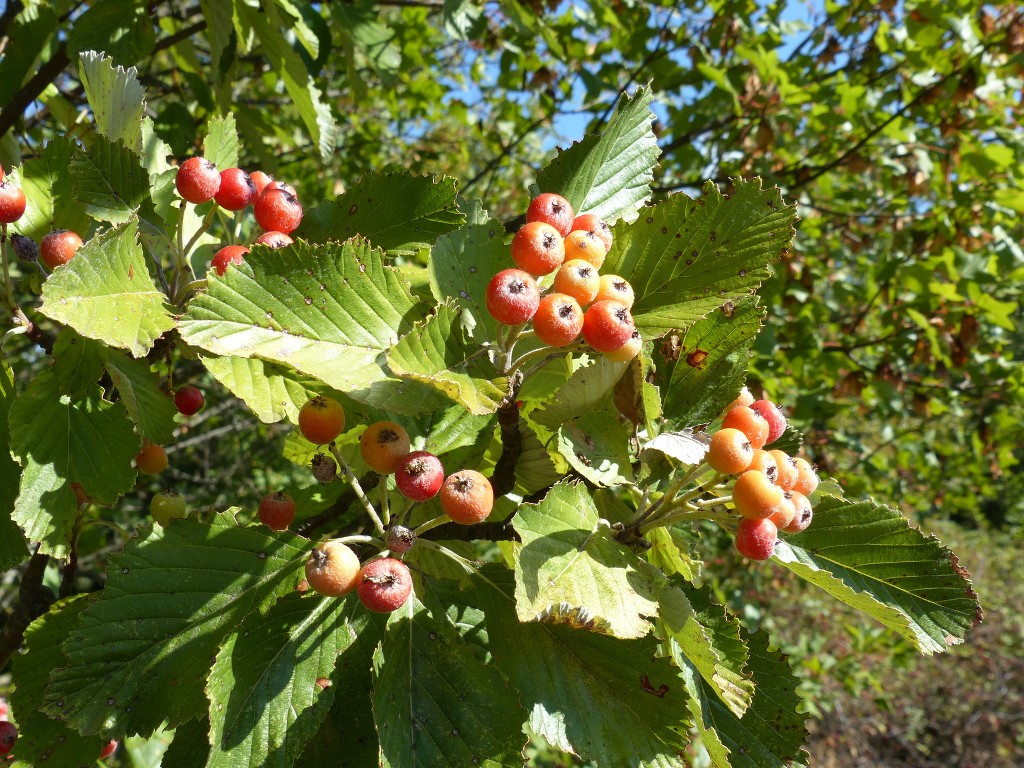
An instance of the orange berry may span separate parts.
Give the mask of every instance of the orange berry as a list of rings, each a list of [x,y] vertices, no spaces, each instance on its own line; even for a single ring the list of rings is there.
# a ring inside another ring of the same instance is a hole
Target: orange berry
[[[322,396],[315,396],[301,407],[298,417],[298,426],[304,437],[311,442],[317,445],[327,444],[334,440],[343,432],[345,424],[345,413],[342,405],[334,398]]]
[[[585,341],[594,349],[601,352],[612,352],[621,348],[630,338],[635,328],[634,322],[628,308],[617,302],[605,300],[593,303],[585,312],[582,331]]]
[[[753,470],[749,470],[742,473],[737,479],[733,488],[733,501],[737,510],[743,517],[756,520],[766,518],[776,513],[784,498],[784,491],[776,485],[763,473]]]
[[[553,289],[557,292],[573,297],[582,306],[589,304],[593,301],[599,289],[600,283],[600,276],[597,268],[588,261],[581,259],[565,261],[556,274],[554,280]]]
[[[709,465],[717,472],[724,474],[734,474],[742,472],[750,465],[754,452],[746,435],[739,430],[732,428],[726,428],[718,431],[712,436],[706,459]]]
[[[792,460],[797,471],[797,480],[792,484],[792,489],[808,497],[815,491],[819,483],[819,479],[815,470],[803,457],[798,457]]]
[[[628,362],[638,355],[642,346],[642,338],[638,330],[634,330],[629,338],[622,346],[615,350],[607,351],[603,353],[606,358],[613,362]]]
[[[799,533],[806,529],[811,523],[813,516],[813,512],[811,503],[804,494],[797,491],[790,491],[790,497],[795,509],[795,516],[783,530],[789,533]]]
[[[590,232],[599,238],[605,246],[606,252],[610,250],[613,240],[613,236],[609,225],[603,220],[594,214],[583,214],[576,217],[572,225],[571,231],[575,231],[580,230]]]
[[[549,224],[538,221],[525,224],[513,237],[511,245],[511,255],[518,268],[535,275],[545,275],[557,269],[563,263],[565,252],[562,238],[557,229]]]
[[[582,259],[590,263],[599,270],[605,259],[607,252],[602,241],[597,236],[585,231],[577,231],[571,232],[564,239],[565,261]]]
[[[751,404],[750,407],[764,417],[769,426],[768,444],[772,443],[779,439],[785,431],[787,426],[787,420],[780,407],[767,399],[762,399]]]
[[[334,597],[345,595],[356,586],[356,579],[360,569],[360,562],[354,551],[343,543],[331,540],[312,550],[305,564],[305,574],[309,587],[321,594]]]
[[[613,300],[618,301],[624,304],[628,307],[632,307],[635,300],[635,293],[630,283],[620,276],[611,274],[600,275],[599,282],[599,289],[594,301],[607,300]]]
[[[774,482],[781,488],[786,491],[792,491],[798,479],[798,471],[794,459],[783,451],[778,449],[774,449],[768,452],[775,458],[777,465],[777,475]]]
[[[544,296],[540,301],[539,307],[533,318],[533,328],[539,340],[552,347],[562,347],[571,343],[580,335],[584,320],[584,313],[576,299],[562,293],[552,293]]]
[[[778,474],[778,466],[777,461],[771,453],[763,449],[754,449],[752,458],[750,464],[747,469],[760,471],[766,475],[769,479],[775,482]]]
[[[750,392],[748,388],[744,386],[735,400],[730,405],[725,408],[723,412],[727,413],[734,408],[738,406],[751,406],[755,401],[753,396]]]
[[[753,448],[763,448],[766,443],[769,431],[768,422],[759,414],[748,406],[736,406],[727,413],[722,422],[722,427],[729,427],[739,429],[747,435]]]
[[[390,474],[394,472],[399,461],[410,452],[411,448],[409,437],[405,429],[396,423],[389,421],[381,421],[370,425],[363,433],[360,438],[360,451],[363,459],[370,468],[381,474]]]
[[[483,475],[475,470],[465,469],[447,476],[439,492],[439,501],[444,512],[456,523],[467,525],[481,522],[488,517],[493,508],[494,496],[490,481]]]
[[[168,461],[166,453],[162,446],[153,444],[148,444],[143,446],[135,458],[136,469],[143,474],[158,474],[165,470],[168,465]]]
[[[791,492],[783,492],[783,499],[778,508],[769,518],[777,527],[780,530],[784,529],[794,518],[796,514],[796,508],[792,500]]]

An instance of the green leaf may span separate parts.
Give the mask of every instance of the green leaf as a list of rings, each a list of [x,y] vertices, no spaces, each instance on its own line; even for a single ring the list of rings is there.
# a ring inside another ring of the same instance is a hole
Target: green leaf
[[[93,50],[79,54],[79,73],[93,116],[98,132],[113,142],[118,142],[137,151],[141,151],[141,123],[146,107],[145,92],[136,78],[136,71],[133,67],[126,70],[120,66],[114,67],[111,58]]]
[[[265,423],[275,423],[285,419],[297,424],[298,413],[301,408],[322,386],[315,378],[297,372],[285,366],[255,358],[223,356],[200,355],[200,360],[217,380],[242,401]]]
[[[68,171],[76,146],[65,138],[57,136],[51,139],[38,157],[26,160],[20,170],[20,184],[26,196],[26,212],[14,227],[21,233],[38,241],[53,229],[68,229],[84,237],[91,223],[84,206],[73,193],[71,177]]]
[[[538,184],[542,191],[559,193],[568,199],[576,213],[593,213],[608,221],[622,218],[633,220],[641,204],[650,197],[650,187],[659,151],[651,125],[655,117],[649,107],[653,97],[651,88],[641,87],[631,96],[620,96],[614,113],[599,136],[590,135],[560,153],[538,176]]]
[[[684,330],[715,309],[733,304],[748,295],[769,276],[768,264],[790,247],[794,234],[795,205],[784,206],[778,189],[762,190],[760,179],[736,181],[731,195],[726,198],[712,182],[705,184],[703,197],[695,202],[681,193],[642,210],[636,223],[615,225],[613,244],[601,272],[621,275],[632,284],[637,298],[631,310],[637,326],[646,338],[662,335],[673,329]]]
[[[13,22],[9,28],[5,29],[5,36],[8,41],[0,58],[0,104],[8,105],[35,68],[40,53],[46,49],[48,42],[54,34],[58,32],[60,25],[56,9],[48,4],[36,3],[20,4],[16,6],[5,3],[5,17],[13,16]]]
[[[684,465],[695,466],[702,462],[707,452],[709,443],[708,437],[704,434],[685,430],[676,432],[666,431],[644,444],[640,452],[641,458],[646,462],[652,462],[652,454],[660,454],[667,456]]]
[[[211,750],[208,740],[209,722],[207,717],[193,719],[180,725],[174,729],[172,741],[159,764],[159,768],[194,768],[205,765],[210,756]]]
[[[299,242],[278,251],[256,245],[247,256],[242,269],[229,268],[222,279],[210,271],[208,291],[195,297],[178,326],[184,340],[218,355],[256,357],[288,365],[360,400],[382,395],[379,385],[387,380],[381,353],[388,349],[422,317],[403,279],[394,268],[384,266],[382,254],[363,240],[315,246]]]
[[[898,511],[871,501],[853,502],[825,495],[815,501],[813,523],[803,533],[780,539],[774,555],[781,564],[840,600],[868,614],[907,639],[922,653],[942,652],[948,646],[961,643],[967,632],[981,621],[981,609],[966,570],[959,565],[956,556],[935,539],[912,527]]]
[[[655,343],[656,381],[661,392],[664,415],[678,429],[713,422],[735,398],[746,374],[752,344],[761,327],[764,312],[752,299],[738,302],[728,315],[720,311],[714,311],[678,335],[672,333],[661,343]]]
[[[503,240],[504,230],[499,221],[492,219],[483,224],[467,225],[450,234],[441,236],[433,246],[428,263],[431,291],[437,300],[453,299],[472,315],[474,322],[473,335],[479,341],[496,338],[497,323],[486,309],[485,293],[488,283],[496,273],[510,266],[510,250]]]
[[[89,391],[102,375],[108,350],[103,344],[80,336],[73,328],[65,327],[60,329],[54,342],[53,351],[54,362],[52,370],[59,384],[61,392],[69,396],[72,401],[80,400]]]
[[[96,220],[118,224],[128,222],[135,212],[149,197],[149,175],[142,166],[138,155],[122,143],[110,141],[101,135],[96,135],[88,149],[76,153],[72,159],[70,167],[75,197],[84,203],[86,212]]]
[[[637,768],[683,768],[689,764],[682,755],[685,749],[684,696],[679,686],[678,673],[667,659],[658,658],[658,644],[653,636],[639,640],[623,640],[558,624],[520,623],[515,609],[513,575],[502,567],[490,566],[481,570],[481,578],[473,581],[472,589],[452,596],[483,610],[477,617],[463,612],[462,619],[483,622],[487,644],[496,664],[519,690],[520,700],[529,712],[528,726],[558,748],[605,766]],[[481,633],[474,625],[472,635]]]
[[[516,492],[526,496],[551,486],[563,477],[563,473],[558,471],[544,442],[540,440],[535,430],[522,416],[519,421],[519,428],[521,435],[521,451],[515,468]]]
[[[657,595],[664,582],[662,574],[615,541],[609,529],[600,525],[598,510],[584,485],[564,482],[555,485],[539,504],[522,504],[511,522],[523,542],[516,560],[516,609],[520,620],[562,623],[624,638],[640,638],[649,632],[651,624],[642,616],[657,616]]]
[[[419,324],[387,352],[387,363],[393,373],[434,387],[476,416],[495,412],[508,391],[508,379],[500,376],[481,347],[467,344],[458,320],[459,310],[453,302],[446,302],[438,307],[435,313]]]
[[[234,0],[200,0],[199,4],[207,23],[205,33],[210,43],[210,57],[212,73],[215,82],[220,81],[224,72],[222,59],[231,44],[233,31],[232,22]]]
[[[173,320],[166,306],[166,296],[158,289],[149,273],[144,254],[138,242],[138,220],[133,218],[124,224],[97,235],[79,249],[72,260],[53,272],[43,286],[41,312],[52,319],[71,326],[84,336],[100,340],[111,346],[127,349],[137,358],[148,354],[156,339],[173,327]]]
[[[541,409],[531,414],[531,418],[540,424],[554,428],[573,418],[581,416],[598,408],[609,396],[627,369],[627,364],[612,362],[602,355],[592,360],[589,365],[578,368],[567,381],[559,389],[553,401]]]
[[[326,201],[306,213],[294,236],[318,243],[334,240],[342,241],[360,235],[386,251],[400,253],[414,252],[419,244],[431,244],[441,235],[451,232],[461,226],[465,218],[456,205],[456,187],[454,178],[418,176],[405,171],[367,176],[333,201]]]
[[[117,63],[125,65],[133,64],[152,54],[156,39],[152,19],[146,6],[133,0],[106,0],[91,5],[76,18],[68,36],[68,52],[74,56],[87,51],[101,50]]]
[[[178,412],[172,397],[160,388],[160,379],[146,359],[136,360],[116,350],[109,350],[106,361],[106,369],[116,390],[130,417],[135,424],[137,433],[151,443],[162,445],[172,442],[176,425],[174,418]]]
[[[291,766],[327,715],[335,696],[335,688],[328,684],[337,660],[353,644],[368,623],[368,615],[355,595],[343,600],[318,596],[306,598],[296,591],[283,597],[263,616],[252,613],[222,645],[207,682],[207,697],[210,702],[210,742],[219,747],[212,752],[206,768],[221,768],[234,765]]]
[[[105,741],[98,736],[82,736],[66,724],[49,718],[42,712],[45,690],[51,671],[66,664],[66,659],[60,651],[60,646],[64,639],[75,630],[80,613],[89,603],[87,596],[81,595],[54,604],[49,611],[36,619],[27,627],[21,653],[14,654],[12,676],[15,686],[10,703],[18,719],[19,735],[12,768],[29,768],[40,765],[88,766],[93,764]]]
[[[239,143],[234,115],[230,113],[223,116],[219,115],[209,119],[208,132],[204,144],[204,157],[222,171],[228,168],[237,167],[238,163]]]
[[[12,519],[20,481],[20,470],[9,450],[0,450],[0,569],[5,571],[21,562],[27,557],[28,553],[24,538],[18,526]],[[11,431],[9,425],[9,415],[17,399],[12,371],[4,361],[0,358],[0,446],[11,446]]]
[[[755,687],[753,701],[742,717],[738,717],[726,707],[697,672],[692,662],[677,652],[672,655],[682,671],[685,689],[689,696],[687,704],[698,732],[715,768],[797,768],[806,764],[807,758],[802,746],[807,740],[805,716],[796,712],[801,700],[796,691],[798,680],[792,673],[785,655],[778,651],[768,651],[768,634],[760,632],[751,635],[743,633],[749,645],[749,664]]]
[[[525,716],[515,691],[494,667],[483,664],[443,618],[433,618],[414,595],[390,618],[383,641],[374,656],[373,710],[379,736],[382,768],[461,768],[476,764],[493,768],[522,765],[521,751],[527,741],[520,728]]]
[[[139,450],[139,440],[133,433],[123,405],[106,402],[98,385],[80,402],[73,402],[59,391],[59,384],[52,371],[47,370],[36,376],[15,402],[10,413],[11,450],[22,467],[21,483],[13,517],[31,541],[40,541],[40,552],[62,559],[68,555],[73,524],[78,507],[70,482],[77,481],[97,504],[111,504],[134,485],[135,475],[130,462]]]
[[[264,527],[240,527],[231,513],[221,513],[205,524],[191,519],[173,520],[168,526],[143,529],[144,537],[128,541],[124,553],[110,558],[107,584],[62,648],[70,663],[53,674],[47,697],[49,715],[62,717],[82,732],[110,731],[149,734],[167,719],[173,728],[206,710],[202,683],[221,644],[246,616],[257,610],[266,611],[275,601],[296,589],[310,542],[289,532],[272,533]]]
[[[645,537],[652,545],[647,554],[648,561],[669,576],[677,574],[689,582],[695,581],[700,577],[703,561],[695,552],[691,542],[686,539],[684,533],[678,529],[669,527],[659,527],[646,532]]]
[[[631,461],[628,449],[630,434],[623,423],[606,410],[596,410],[567,422],[558,429],[558,450],[578,474],[598,486],[612,486],[630,482],[632,477]]]

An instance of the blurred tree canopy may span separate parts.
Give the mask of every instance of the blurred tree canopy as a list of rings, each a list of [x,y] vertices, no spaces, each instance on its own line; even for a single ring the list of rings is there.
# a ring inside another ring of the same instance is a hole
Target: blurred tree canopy
[[[233,113],[244,147],[241,165],[258,166],[294,183],[307,201],[337,195],[367,172],[396,167],[457,177],[461,193],[482,198],[512,226],[544,157],[607,120],[618,94],[648,82],[654,90],[661,157],[655,187],[695,195],[710,177],[728,192],[731,177],[759,175],[801,205],[796,246],[762,290],[770,315],[758,342],[750,385],[794,406],[791,415],[808,434],[807,452],[854,495],[871,494],[901,502],[907,510],[999,524],[1023,522],[1024,368],[1019,306],[1024,274],[1024,131],[1020,127],[1024,64],[1024,7],[964,2],[759,3],[729,0],[721,2],[395,0],[385,3],[272,0],[201,0],[197,3],[102,0],[7,1],[0,16],[0,160],[6,167],[38,154],[51,136],[92,131],[78,53],[100,49],[139,73],[157,133],[180,158],[193,153],[210,117]]]

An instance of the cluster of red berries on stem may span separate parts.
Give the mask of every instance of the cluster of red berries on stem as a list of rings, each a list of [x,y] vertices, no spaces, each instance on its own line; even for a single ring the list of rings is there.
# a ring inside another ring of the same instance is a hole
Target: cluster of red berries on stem
[[[802,457],[793,457],[779,449],[765,450],[765,446],[775,442],[786,429],[787,421],[781,409],[768,399],[756,400],[745,387],[740,396],[727,410],[720,429],[712,435],[706,461],[718,473],[737,476],[732,489],[732,502],[741,517],[736,529],[735,544],[738,551],[748,559],[765,560],[772,556],[780,532],[799,533],[809,526],[814,515],[809,497],[817,488],[819,480],[814,467]]]
[[[463,469],[446,476],[440,458],[427,450],[413,450],[408,432],[395,421],[380,421],[370,424],[359,437],[360,455],[368,467],[383,477],[379,513],[366,496],[334,441],[345,431],[345,410],[338,400],[325,396],[315,396],[302,406],[298,416],[298,426],[304,437],[316,445],[328,445],[337,462],[323,453],[315,454],[311,467],[320,483],[334,480],[338,464],[385,541],[360,536],[353,539],[379,544],[379,548],[401,556],[413,546],[419,534],[447,522],[468,525],[484,521],[493,509],[494,495],[490,480],[474,469]],[[355,589],[365,606],[372,611],[392,611],[404,604],[411,592],[412,582],[408,566],[397,557],[373,557],[362,564],[344,539],[336,539],[314,549],[306,563],[306,581],[312,589],[325,595],[341,596]],[[414,503],[426,502],[437,497],[444,514],[413,529],[404,524]],[[406,507],[392,524],[386,487],[388,475],[394,475],[394,487],[407,500]]]
[[[561,195],[546,192],[532,199],[526,214],[527,223],[513,236],[510,255],[517,266],[497,273],[488,284],[485,297],[488,311],[498,322],[508,326],[519,326],[532,321],[534,334],[546,345],[557,348],[571,344],[581,335],[589,346],[616,361],[627,361],[639,353],[641,338],[630,313],[635,297],[629,282],[617,275],[601,275],[599,271],[612,244],[612,233],[606,222],[591,213],[575,217],[571,204]],[[536,278],[555,273],[551,290],[542,293]]]

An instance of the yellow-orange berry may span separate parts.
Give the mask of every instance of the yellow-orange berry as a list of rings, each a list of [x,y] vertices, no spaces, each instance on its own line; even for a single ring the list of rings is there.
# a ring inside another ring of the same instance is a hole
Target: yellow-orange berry
[[[769,518],[774,522],[779,530],[784,529],[794,518],[796,514],[796,509],[790,492],[783,492],[783,499],[778,508]]]
[[[168,465],[168,461],[165,449],[161,445],[149,444],[143,446],[135,458],[136,469],[143,474],[158,474],[165,470]]]
[[[599,289],[594,301],[607,300],[614,300],[622,303],[629,307],[633,306],[635,299],[634,291],[630,283],[620,276],[612,274],[600,275],[599,284]]]
[[[812,505],[805,495],[797,491],[790,491],[790,497],[795,509],[795,516],[783,530],[788,533],[799,533],[806,529],[811,523],[813,516]]]
[[[784,498],[784,492],[762,473],[755,470],[749,470],[742,473],[737,479],[733,488],[733,501],[738,512],[744,517],[751,519],[760,519],[767,518],[776,513]]]
[[[301,407],[298,417],[298,426],[304,437],[311,442],[317,445],[327,444],[334,440],[343,432],[345,424],[345,413],[341,404],[334,398],[323,396],[315,396]]]
[[[718,431],[712,436],[706,459],[709,465],[717,472],[724,474],[735,474],[745,471],[750,464],[754,451],[746,435],[742,432],[733,428],[726,428]]]
[[[494,496],[490,481],[482,474],[474,470],[465,469],[449,475],[445,480],[439,493],[439,501],[444,512],[456,523],[467,525],[481,522],[488,517],[493,508]]]
[[[587,261],[582,259],[565,261],[554,277],[553,291],[573,297],[582,307],[592,302],[597,294],[600,284],[600,276],[597,268]]]
[[[306,579],[310,587],[321,594],[334,597],[345,595],[356,586],[356,578],[360,570],[360,563],[356,554],[346,544],[336,541],[329,541],[312,550],[305,564]]]
[[[775,458],[777,465],[777,475],[774,482],[781,488],[787,492],[793,490],[798,478],[798,471],[794,459],[783,451],[778,449],[774,449],[768,452]]]
[[[642,346],[642,338],[640,332],[634,329],[631,335],[623,345],[617,349],[609,351],[603,352],[604,356],[609,360],[613,362],[628,362],[638,355]]]
[[[766,443],[769,431],[768,422],[759,414],[748,406],[736,406],[727,413],[723,419],[722,427],[729,427],[738,429],[746,434],[754,448],[763,448]]]
[[[760,471],[766,475],[770,480],[775,481],[778,474],[778,468],[776,459],[771,453],[763,449],[754,449],[752,458],[750,464],[747,469]]]
[[[582,259],[590,263],[599,270],[606,257],[606,250],[603,242],[595,235],[587,231],[578,230],[569,233],[564,240],[565,261]]]
[[[819,479],[815,470],[806,460],[801,457],[794,458],[794,465],[797,471],[797,476],[796,481],[792,484],[792,489],[808,497],[815,491],[819,483]]]
[[[381,474],[393,474],[399,461],[410,452],[411,448],[409,436],[405,429],[395,422],[387,421],[381,421],[370,425],[363,433],[360,438],[360,451],[363,459],[370,468]]]

